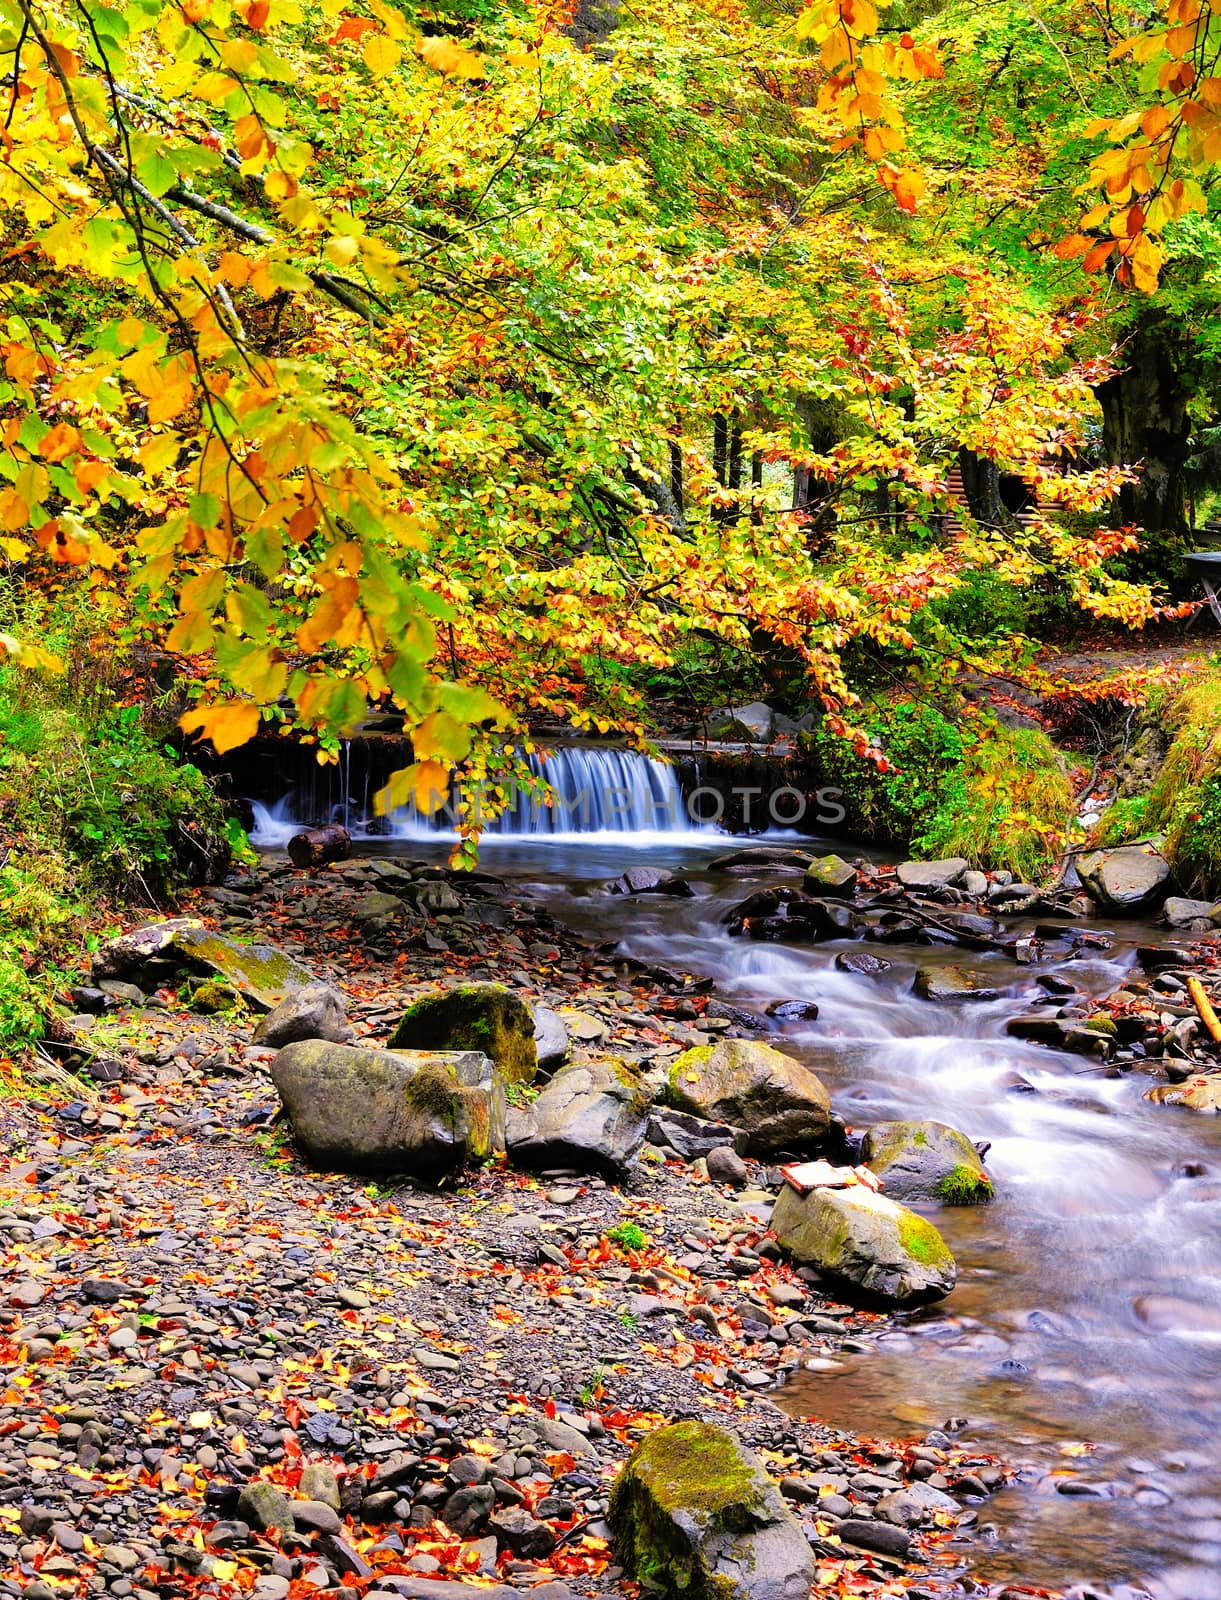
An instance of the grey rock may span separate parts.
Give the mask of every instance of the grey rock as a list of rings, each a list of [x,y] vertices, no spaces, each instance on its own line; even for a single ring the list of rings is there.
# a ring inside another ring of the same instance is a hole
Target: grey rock
[[[557,1073],[527,1110],[509,1120],[508,1151],[515,1164],[531,1167],[569,1165],[619,1176],[633,1165],[644,1143],[652,1094],[642,1077],[620,1060],[608,1059],[574,1064]]]
[[[726,1124],[714,1122],[666,1107],[655,1107],[649,1119],[648,1138],[652,1143],[669,1145],[684,1161],[691,1162],[708,1155],[712,1149],[732,1145],[738,1130]]]
[[[552,1452],[571,1454],[575,1457],[597,1457],[597,1451],[582,1432],[557,1418],[540,1418],[533,1424],[534,1432],[543,1444]]]
[[[410,917],[410,908],[405,900],[384,890],[372,890],[358,898],[353,905],[351,913],[352,919],[368,938],[387,932],[393,925]]]
[[[857,875],[854,867],[837,855],[830,854],[813,860],[806,870],[804,886],[806,892],[816,896],[850,899],[856,893]]]
[[[498,983],[462,984],[423,996],[408,1006],[387,1043],[390,1050],[484,1052],[508,1083],[528,1083],[536,1076],[538,1064],[534,1018],[528,1005],[519,995]]]
[[[571,1042],[563,1018],[550,1008],[543,1005],[534,1005],[533,1010],[535,1046],[539,1070],[545,1073],[553,1073],[565,1065],[571,1053]]]
[[[669,1074],[668,1099],[678,1109],[736,1126],[740,1131],[734,1145],[742,1154],[765,1155],[818,1142],[828,1132],[831,1101],[823,1084],[807,1067],[768,1045],[752,1040],[724,1039],[713,1045],[687,1050],[674,1061]]]
[[[874,1507],[874,1515],[901,1527],[915,1527],[932,1520],[936,1513],[950,1513],[957,1517],[963,1508],[949,1495],[927,1483],[915,1481],[902,1488],[882,1496]]]
[[[347,1020],[346,998],[339,990],[328,984],[316,983],[306,985],[296,990],[260,1020],[251,1037],[255,1044],[277,1049],[300,1040],[319,1039],[342,1044],[352,1038],[353,1032]]]
[[[196,919],[178,918],[140,927],[108,942],[93,955],[91,971],[95,985],[109,979],[125,978],[137,972],[152,958],[170,949],[178,931],[190,929],[202,930],[202,923]]]
[[[835,1533],[847,1544],[893,1557],[899,1560],[907,1560],[910,1548],[910,1537],[905,1530],[888,1523],[857,1517],[846,1517],[835,1526]]]
[[[1082,884],[1088,894],[1106,912],[1134,915],[1155,909],[1165,897],[1171,880],[1171,869],[1161,853],[1151,845],[1126,845],[1119,848],[1095,852],[1079,859],[1078,870]]]
[[[749,1180],[749,1174],[745,1164],[741,1157],[729,1147],[720,1146],[711,1150],[706,1157],[706,1164],[709,1177],[716,1183],[729,1185],[735,1188],[745,1187]]]
[[[239,1495],[237,1505],[238,1516],[253,1528],[265,1531],[277,1529],[285,1533],[293,1533],[294,1525],[292,1511],[287,1497],[271,1483],[261,1480],[255,1480],[245,1485]]]
[[[546,1523],[539,1521],[520,1506],[514,1506],[501,1511],[490,1519],[489,1527],[499,1542],[517,1556],[524,1559],[539,1559],[547,1556],[556,1548],[557,1536]]]
[[[315,975],[279,948],[267,945],[237,943],[211,930],[188,925],[175,932],[172,940],[173,950],[184,964],[222,980],[260,1008],[270,1010],[284,1000],[291,991],[317,982]]]
[[[338,1481],[332,1468],[326,1462],[308,1462],[302,1471],[298,1486],[300,1493],[308,1500],[321,1503],[336,1511],[340,1509],[341,1502]]]
[[[925,862],[911,861],[901,863],[895,871],[901,885],[910,890],[927,890],[956,885],[968,870],[969,864],[964,858],[946,858],[941,860]]]
[[[770,743],[775,729],[775,717],[771,708],[763,702],[754,702],[746,705],[714,711],[708,716],[708,734],[715,739],[740,742]]]
[[[865,1162],[882,1181],[885,1194],[899,1201],[940,1201],[950,1204],[973,1204],[993,1199],[993,1187],[974,1144],[964,1134],[942,1123],[930,1121],[907,1121],[876,1124],[865,1133],[861,1153]]]
[[[1213,901],[1205,901],[1172,896],[1167,898],[1162,908],[1164,921],[1171,927],[1183,927],[1199,921],[1221,922],[1221,903]]]
[[[636,1448],[615,1483],[608,1513],[616,1554],[630,1577],[654,1578],[650,1588],[702,1600],[808,1600],[814,1573],[814,1555],[799,1523],[758,1461],[728,1430],[697,1421],[686,1421],[659,1428]]]
[[[299,1145],[311,1160],[332,1170],[414,1172],[427,1177],[451,1171],[504,1150],[506,1107],[504,1084],[486,1056],[472,1051],[450,1054],[398,1050],[370,1051],[323,1041],[298,1041],[278,1052],[270,1073]]]
[[[342,1524],[336,1509],[323,1501],[308,1499],[290,1502],[289,1509],[295,1525],[299,1528],[325,1533],[336,1533],[340,1531]]]
[[[770,1225],[780,1246],[800,1263],[817,1269],[834,1283],[854,1289],[872,1299],[895,1305],[915,1305],[942,1298],[952,1291],[957,1277],[956,1262],[938,1231],[923,1218],[887,1197],[858,1186],[842,1189],[817,1188],[802,1196],[786,1183],[774,1208]]]

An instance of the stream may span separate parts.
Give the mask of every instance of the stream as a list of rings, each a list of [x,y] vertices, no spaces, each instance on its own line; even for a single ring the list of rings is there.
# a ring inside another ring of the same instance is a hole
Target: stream
[[[925,1117],[948,1122],[993,1145],[987,1161],[998,1190],[990,1207],[938,1209],[936,1218],[960,1264],[959,1287],[942,1305],[908,1317],[830,1370],[802,1371],[776,1396],[784,1407],[864,1434],[909,1438],[962,1418],[960,1436],[1022,1465],[1019,1482],[982,1507],[973,1568],[982,1579],[1062,1587],[1084,1582],[1115,1599],[1212,1600],[1221,1595],[1221,1482],[1217,1441],[1221,1420],[1221,1122],[1144,1102],[1148,1079],[1137,1072],[1109,1078],[1087,1060],[1005,1038],[1005,1019],[1027,1008],[1039,972],[1053,968],[1099,997],[1117,987],[1136,942],[1166,934],[1121,923],[1109,953],[1026,969],[996,956],[920,947],[867,946],[893,963],[881,979],[838,972],[833,958],[849,941],[794,947],[730,939],[719,923],[726,908],[778,877],[709,874],[704,865],[737,841],[691,833],[658,843],[581,839],[489,842],[484,863],[567,921],[647,962],[715,978],[720,996],[759,1012],[772,1000],[814,999],[821,1009],[818,1021],[777,1026],[773,1041],[809,1064],[828,1085],[837,1111],[854,1127],[889,1118]],[[941,959],[989,968],[1012,997],[988,1003],[934,1004],[910,993],[915,965]],[[663,865],[689,878],[697,898],[608,896],[598,886],[633,863]]]

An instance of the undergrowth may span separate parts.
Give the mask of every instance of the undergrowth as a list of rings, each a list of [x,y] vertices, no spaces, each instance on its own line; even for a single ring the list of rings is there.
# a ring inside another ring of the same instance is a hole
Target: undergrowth
[[[0,1057],[16,1055],[38,1038],[52,995],[63,986],[64,967],[85,949],[88,922],[109,902],[160,903],[184,882],[203,882],[228,853],[220,807],[201,772],[180,761],[154,715],[128,700],[127,664],[84,587],[48,598],[11,581],[0,581],[0,629],[35,639],[61,663],[58,673],[0,663]]]
[[[896,844],[926,858],[961,856],[976,868],[1009,870],[1024,880],[1039,880],[1053,867],[1062,849],[1074,793],[1061,757],[1042,730],[1006,727],[976,714],[955,722],[933,706],[904,700],[874,713],[863,723],[885,756],[884,766],[858,754],[847,741],[822,731],[814,737],[814,747],[824,781],[842,789],[848,830],[874,841]]]
[[[1221,892],[1221,666],[1214,666],[1207,674],[1184,687],[1169,700],[1161,714],[1165,729],[1173,738],[1163,766],[1148,795],[1142,814],[1145,827],[1165,833],[1165,852],[1183,889],[1209,895]]]

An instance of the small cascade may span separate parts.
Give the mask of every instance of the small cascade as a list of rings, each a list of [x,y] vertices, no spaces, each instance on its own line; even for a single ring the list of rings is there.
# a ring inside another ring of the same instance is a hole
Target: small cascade
[[[654,837],[708,832],[709,826],[693,821],[674,766],[632,751],[571,744],[527,757],[530,771],[551,785],[551,805],[521,790],[504,813],[485,827],[483,840],[548,840],[607,837],[642,842]],[[371,797],[403,759],[400,750],[391,763],[366,740],[344,745],[338,765],[294,774],[299,781],[272,803],[254,801],[253,842],[266,846],[282,845],[295,830],[332,821],[342,822],[353,834],[434,841],[455,835],[456,805],[452,802],[430,817],[408,805],[386,818],[374,818]]]

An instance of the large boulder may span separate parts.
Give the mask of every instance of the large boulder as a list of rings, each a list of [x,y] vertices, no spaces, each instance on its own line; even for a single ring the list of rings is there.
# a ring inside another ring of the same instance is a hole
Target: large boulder
[[[646,1437],[627,1461],[612,1491],[608,1513],[616,1555],[626,1572],[650,1594],[694,1600],[808,1600],[816,1562],[802,1528],[759,1462],[728,1430],[698,1421],[684,1421],[663,1427]]]
[[[876,1124],[865,1133],[861,1154],[866,1164],[882,1181],[887,1196],[902,1201],[936,1201],[956,1205],[983,1203],[993,1198],[993,1184],[973,1143],[960,1131],[935,1121],[905,1121]]]
[[[652,1094],[640,1075],[620,1060],[604,1059],[570,1065],[556,1074],[529,1107],[509,1113],[508,1148],[511,1159],[518,1165],[534,1167],[569,1166],[620,1176],[634,1163],[645,1140]]]
[[[830,854],[816,859],[809,864],[805,874],[804,889],[809,895],[849,899],[855,894],[857,883],[857,873],[853,866],[838,855]]]
[[[449,1054],[406,1051],[372,1051],[316,1040],[291,1042],[276,1055],[270,1072],[300,1149],[319,1166],[330,1170],[401,1173],[433,1178],[505,1150],[506,1097],[504,1083],[485,1054],[473,1051]]]
[[[899,864],[896,870],[898,881],[904,888],[915,891],[932,890],[957,884],[969,869],[969,863],[963,858],[947,858],[934,861],[910,861]]]
[[[1166,896],[1171,881],[1171,869],[1161,853],[1153,845],[1144,844],[1097,851],[1083,857],[1078,861],[1078,872],[1086,892],[1104,910],[1114,914],[1135,915],[1154,910]]]
[[[340,991],[328,984],[314,983],[295,990],[269,1013],[262,1017],[253,1033],[253,1043],[277,1049],[299,1040],[318,1039],[343,1044],[352,1038],[354,1032],[347,1020],[346,999]]]
[[[202,930],[203,925],[198,919],[176,918],[143,926],[110,940],[96,951],[91,961],[91,973],[94,984],[113,979],[123,980],[136,976],[149,960],[162,955],[172,956],[174,940],[178,933],[185,930]]]
[[[762,1156],[815,1144],[826,1135],[830,1118],[829,1092],[815,1074],[799,1062],[768,1045],[750,1040],[727,1039],[685,1051],[672,1065],[667,1096],[671,1105],[701,1118],[728,1123],[740,1130],[734,1144],[739,1153]]]
[[[857,1290],[870,1299],[897,1306],[916,1305],[943,1298],[953,1289],[957,1276],[956,1262],[940,1234],[931,1223],[890,1198],[857,1185],[842,1189],[817,1188],[802,1196],[786,1184],[772,1213],[771,1228],[780,1246],[798,1262],[817,1269],[841,1289]]]
[[[680,897],[693,897],[694,891],[686,880],[676,877],[667,870],[643,865],[628,867],[618,878],[607,884],[610,893],[627,895],[656,894]]]
[[[524,999],[499,984],[460,985],[426,996],[408,1006],[388,1042],[387,1048],[435,1051],[481,1052],[489,1056],[507,1083],[526,1084],[535,1078],[538,1066],[534,1016]]]
[[[241,943],[214,932],[193,919],[181,918],[143,926],[104,945],[93,958],[92,973],[95,982],[140,977],[147,966],[153,969],[146,987],[177,969],[205,973],[223,981],[260,1009],[271,1010],[297,989],[316,982],[315,974],[274,946]]]
[[[1189,927],[1193,924],[1206,922],[1221,923],[1221,903],[1171,896],[1166,899],[1162,909],[1163,920],[1171,927]]]

